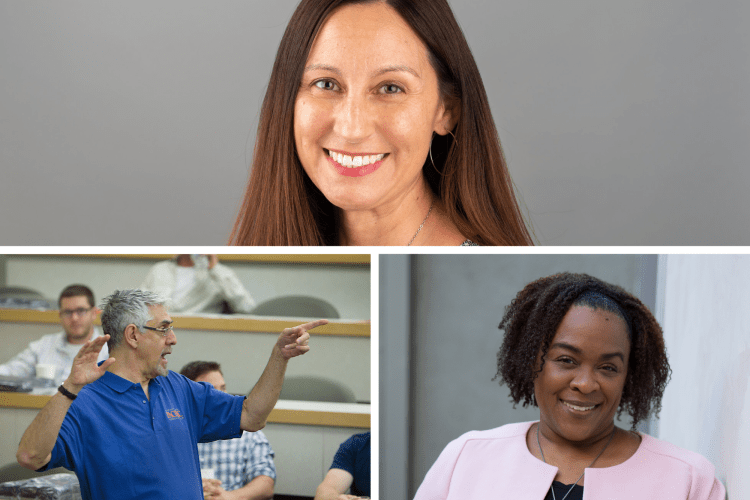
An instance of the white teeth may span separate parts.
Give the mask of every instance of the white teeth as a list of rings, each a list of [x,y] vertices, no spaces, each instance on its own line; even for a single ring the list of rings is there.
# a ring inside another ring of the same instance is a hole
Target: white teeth
[[[359,167],[375,163],[382,160],[386,154],[356,156],[351,156],[345,155],[331,151],[329,151],[329,156],[336,162],[345,167]]]
[[[580,411],[587,411],[593,409],[596,405],[588,407],[581,407],[573,405],[564,401],[563,402],[564,404],[569,407],[575,410]]]

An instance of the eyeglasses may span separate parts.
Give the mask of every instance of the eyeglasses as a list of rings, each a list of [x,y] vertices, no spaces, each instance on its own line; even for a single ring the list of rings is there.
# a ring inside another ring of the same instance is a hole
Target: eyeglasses
[[[61,316],[68,318],[72,317],[74,315],[82,316],[90,312],[94,308],[92,307],[88,308],[79,308],[72,310],[65,309],[60,311]]]
[[[172,325],[167,326],[163,328],[156,328],[144,325],[143,324],[142,328],[154,331],[158,333],[162,336],[166,336],[170,333],[174,333],[174,329]]]

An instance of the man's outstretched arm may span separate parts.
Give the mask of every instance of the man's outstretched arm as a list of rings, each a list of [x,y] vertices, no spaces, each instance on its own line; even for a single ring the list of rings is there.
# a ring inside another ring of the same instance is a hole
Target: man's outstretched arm
[[[291,328],[285,329],[280,335],[273,349],[267,365],[259,379],[244,402],[242,412],[240,427],[244,430],[253,432],[263,428],[270,413],[278,400],[282,386],[287,365],[289,359],[306,353],[310,349],[308,342],[310,337],[308,330],[327,324],[329,320],[321,319]]]

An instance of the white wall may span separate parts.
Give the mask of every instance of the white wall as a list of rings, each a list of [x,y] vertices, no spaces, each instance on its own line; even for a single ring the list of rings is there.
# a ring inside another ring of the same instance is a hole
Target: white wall
[[[257,303],[283,295],[309,295],[328,300],[339,312],[341,317],[347,319],[370,319],[370,266],[304,264],[276,264],[237,262],[224,262],[235,272]],[[116,289],[137,288],[141,283],[156,260],[78,257],[74,256],[32,256],[10,255],[6,257],[7,285],[29,287],[56,301],[63,288],[74,283],[83,283],[92,289],[98,302]]]
[[[6,244],[104,245],[133,244],[221,245],[227,241],[247,181],[259,111],[279,41],[298,0],[201,2],[196,0],[105,2],[94,0],[12,2],[0,1],[0,169],[0,234]],[[749,100],[750,3],[733,0],[710,2],[667,0],[532,2],[524,0],[451,0],[451,5],[477,60],[513,177],[542,244],[615,245],[749,244],[748,231],[738,231],[750,217],[744,189],[750,183]]]
[[[750,498],[750,381],[750,321],[748,314],[750,299],[750,255],[668,255],[659,260],[659,278],[662,283],[660,318],[664,331],[673,377],[664,394],[663,407],[658,424],[660,438],[704,455],[717,466],[717,477],[725,483],[729,500]]]

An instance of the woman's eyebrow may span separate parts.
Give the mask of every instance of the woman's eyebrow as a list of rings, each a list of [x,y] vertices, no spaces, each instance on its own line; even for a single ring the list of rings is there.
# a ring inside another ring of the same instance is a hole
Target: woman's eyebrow
[[[413,69],[408,66],[402,65],[395,65],[391,66],[387,66],[382,68],[374,73],[373,76],[379,76],[386,73],[393,72],[407,72],[413,75],[418,78],[421,78],[419,74]]]
[[[560,348],[568,350],[578,354],[582,353],[581,349],[570,344],[562,342],[558,342],[553,344],[549,347],[550,350],[554,348]]]
[[[562,342],[558,342],[551,345],[549,349],[560,348],[568,350],[577,354],[581,354],[582,350],[579,348],[567,343]],[[603,360],[618,357],[620,358],[622,362],[625,362],[623,353],[619,352],[608,353],[601,355],[599,358]]]
[[[605,360],[617,357],[619,357],[623,363],[625,362],[623,354],[619,352],[615,352],[613,353],[605,354],[601,356],[601,359]]]
[[[337,68],[329,65],[321,64],[312,64],[314,65],[307,66],[304,70],[304,72],[306,72],[314,70],[323,70],[330,71],[340,76],[341,74],[340,70]]]
[[[408,66],[404,65],[390,65],[382,68],[374,72],[371,76],[376,77],[391,72],[406,72],[411,74],[418,78],[422,78],[415,70]],[[316,70],[322,70],[329,71],[337,75],[341,76],[341,71],[337,68],[333,66],[324,64],[313,64],[304,68],[304,72]]]

